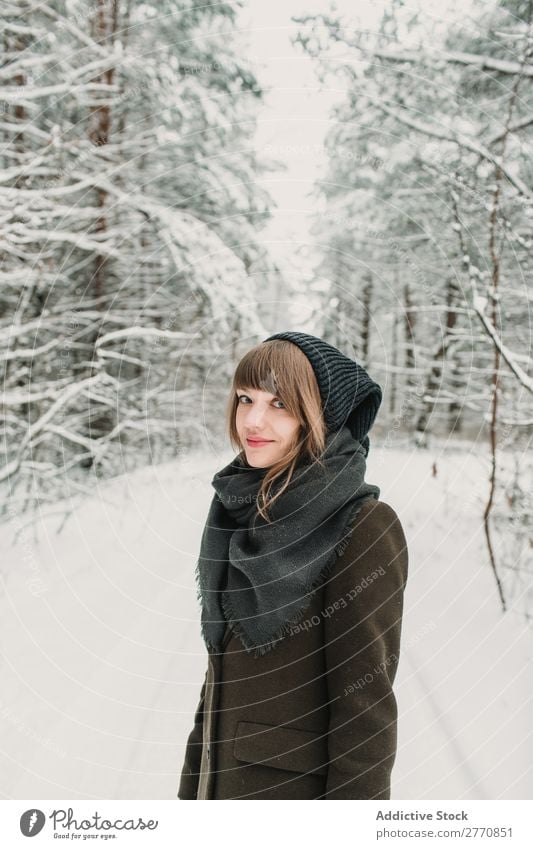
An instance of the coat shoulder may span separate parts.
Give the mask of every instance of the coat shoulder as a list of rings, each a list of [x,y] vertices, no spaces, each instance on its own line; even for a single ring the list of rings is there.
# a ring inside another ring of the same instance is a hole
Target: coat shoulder
[[[399,516],[393,507],[386,502],[379,499],[370,498],[365,502],[360,510],[355,517],[354,523],[356,526],[359,522],[372,517],[374,521],[399,521]]]
[[[385,501],[370,499],[363,506],[355,517],[351,532],[339,551],[339,560],[345,563],[351,563],[363,560],[371,565],[374,560],[382,563],[385,559],[389,563],[398,559],[407,577],[408,553],[407,541],[401,521],[395,509]]]
[[[385,532],[390,529],[399,530],[403,532],[403,528],[399,516],[394,508],[385,501],[373,499],[370,499],[364,503],[362,507],[356,515],[353,524],[352,533],[348,539],[354,540],[354,531],[358,530],[360,534],[363,528],[367,533],[369,530]]]

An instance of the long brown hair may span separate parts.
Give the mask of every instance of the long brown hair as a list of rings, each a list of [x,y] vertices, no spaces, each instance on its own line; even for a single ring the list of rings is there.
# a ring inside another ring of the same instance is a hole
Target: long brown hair
[[[299,347],[286,340],[272,340],[263,342],[249,350],[238,363],[234,373],[227,410],[227,429],[232,447],[240,452],[239,457],[246,462],[245,453],[236,428],[236,414],[238,403],[237,389],[247,387],[275,394],[283,403],[289,414],[298,420],[300,427],[287,454],[278,462],[269,467],[258,492],[257,510],[266,521],[270,522],[267,510],[287,488],[298,463],[311,460],[323,466],[320,456],[324,450],[327,430],[323,414],[319,387],[311,364]],[[286,480],[275,495],[271,496],[273,484],[286,476]]]

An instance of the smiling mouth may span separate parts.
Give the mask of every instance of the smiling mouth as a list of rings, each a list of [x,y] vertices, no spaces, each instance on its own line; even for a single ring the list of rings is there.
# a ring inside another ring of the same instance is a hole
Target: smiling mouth
[[[258,447],[264,445],[269,444],[273,441],[269,440],[256,440],[248,439],[247,437],[247,444],[251,446],[252,447]]]

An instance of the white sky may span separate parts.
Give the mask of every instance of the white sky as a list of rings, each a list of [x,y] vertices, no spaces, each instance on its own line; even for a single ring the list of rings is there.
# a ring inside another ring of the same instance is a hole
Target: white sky
[[[320,170],[323,138],[328,128],[328,114],[332,104],[343,97],[342,89],[323,89],[315,76],[313,61],[303,54],[302,48],[292,46],[290,39],[302,25],[290,21],[292,16],[304,13],[327,12],[330,8],[329,0],[250,0],[241,13],[240,24],[244,39],[248,41],[247,55],[252,58],[254,70],[265,92],[264,107],[259,118],[257,138],[258,152],[285,162],[287,169],[268,174],[262,181],[279,204],[264,235],[274,256],[285,266],[299,241],[309,241],[308,230],[312,199],[307,197]],[[414,11],[421,6],[428,23],[443,25],[461,14],[464,26],[470,26],[464,10],[472,5],[471,0],[462,0],[460,14],[458,0],[420,0],[404,4],[404,9]],[[347,16],[354,27],[374,29],[380,20],[384,4],[378,0],[336,0],[336,8]]]

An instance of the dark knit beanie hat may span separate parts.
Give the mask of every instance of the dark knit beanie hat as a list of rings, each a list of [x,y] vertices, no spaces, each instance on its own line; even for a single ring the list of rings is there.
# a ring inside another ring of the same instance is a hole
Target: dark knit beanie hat
[[[329,432],[338,431],[345,423],[349,428],[354,438],[360,441],[367,456],[369,449],[368,432],[372,426],[382,400],[382,391],[380,386],[372,380],[365,369],[333,346],[318,338],[301,332],[291,332],[287,331],[274,334],[262,341],[281,340],[289,341],[298,346],[308,358],[316,376],[322,401],[324,418]]]

